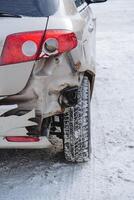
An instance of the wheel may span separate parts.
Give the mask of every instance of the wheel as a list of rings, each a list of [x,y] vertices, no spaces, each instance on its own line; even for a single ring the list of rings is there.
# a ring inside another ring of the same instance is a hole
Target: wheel
[[[84,77],[82,83],[81,87],[78,90],[78,101],[76,106],[69,108],[68,109],[66,113],[65,111],[64,118],[64,154],[67,161],[76,162],[84,162],[89,160],[91,150],[90,133],[90,85],[89,81],[87,77]]]

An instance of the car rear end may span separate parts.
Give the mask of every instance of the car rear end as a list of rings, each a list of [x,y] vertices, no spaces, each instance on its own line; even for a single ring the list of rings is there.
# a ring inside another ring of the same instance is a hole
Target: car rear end
[[[1,12],[7,13],[7,16],[0,17],[0,55],[1,53],[0,60],[0,148],[42,148],[50,146],[51,144],[48,139],[50,132],[54,132],[53,127],[54,116],[62,116],[67,107],[73,106],[76,102],[75,93],[81,84],[85,71],[94,73],[92,67],[89,71],[89,66],[85,66],[84,54],[81,31],[85,26],[84,21],[78,13],[73,0],[68,1],[64,0],[35,0],[28,0],[25,2],[18,0],[14,4],[14,0],[3,1],[2,3]],[[58,126],[59,121],[55,122]]]
[[[63,3],[60,6],[58,0],[48,1],[49,0],[41,1],[28,0],[25,2],[20,0],[14,1],[8,0],[6,1],[2,0],[0,8],[0,25],[1,29],[0,34],[0,111],[0,148],[37,148],[48,147],[50,144],[46,136],[48,131],[42,131],[42,122],[49,117],[63,112],[63,109],[58,101],[60,95],[60,91],[62,90],[70,84],[78,85],[78,77],[73,75],[66,53],[77,46],[77,40],[76,35],[72,31],[72,27],[71,23],[65,24],[65,16],[63,20],[61,18],[59,9],[62,9]]]
[[[48,1],[34,1],[30,0],[25,2],[20,0],[12,1],[5,1],[1,2],[0,13],[0,28],[1,26],[0,35],[0,98],[0,148],[11,148],[15,147],[20,148],[24,147],[29,148],[42,147],[50,145],[48,141],[41,137],[31,137],[31,135],[28,136],[28,127],[38,126],[38,122],[34,122],[30,119],[36,119],[36,111],[33,104],[30,108],[28,101],[33,97],[28,91],[26,95],[23,91],[27,91],[27,86],[30,80],[35,64],[41,57],[42,46],[44,39],[49,16],[54,14],[58,8],[58,1],[56,0],[51,1],[51,3]],[[22,104],[28,104],[25,109],[25,105],[21,107]]]

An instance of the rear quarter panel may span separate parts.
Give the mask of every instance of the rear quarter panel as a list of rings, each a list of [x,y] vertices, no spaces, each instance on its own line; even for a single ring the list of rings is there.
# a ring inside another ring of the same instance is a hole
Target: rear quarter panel
[[[50,29],[54,27],[57,29],[65,29],[69,30],[73,32],[77,35],[78,43],[77,47],[70,52],[69,51],[70,57],[69,55],[70,59],[72,59],[74,67],[76,67],[76,68],[79,72],[90,71],[94,74],[95,74],[95,52],[96,40],[95,36],[96,32],[96,20],[93,14],[91,9],[86,3],[81,6],[82,7],[76,8],[74,1],[75,0],[61,0],[60,2],[60,6],[59,10],[55,15],[50,17],[49,23],[48,25],[48,29]]]

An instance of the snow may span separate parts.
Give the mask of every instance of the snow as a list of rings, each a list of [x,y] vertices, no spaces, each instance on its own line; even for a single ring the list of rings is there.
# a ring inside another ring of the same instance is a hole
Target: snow
[[[134,92],[133,88],[134,80],[134,69],[133,65],[134,61],[134,0],[109,0],[104,4],[91,5],[97,17],[97,74],[94,93],[92,103],[92,150],[91,161],[88,163],[75,165],[66,163],[63,158],[62,150],[62,146],[58,141],[54,140],[55,144],[52,148],[45,150],[0,150],[0,200],[21,200],[25,199],[30,200],[134,200],[134,121]]]

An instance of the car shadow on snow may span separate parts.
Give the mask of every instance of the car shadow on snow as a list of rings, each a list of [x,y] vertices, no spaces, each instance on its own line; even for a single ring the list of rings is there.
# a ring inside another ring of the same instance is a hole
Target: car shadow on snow
[[[0,196],[4,199],[17,199],[19,194],[20,200],[21,200],[24,194],[26,194],[27,199],[37,199],[40,192],[40,199],[44,199],[43,193],[47,194],[46,195],[46,200],[54,199],[55,195],[58,195],[56,199],[61,199],[61,196],[68,195],[71,188],[79,187],[79,192],[81,192],[81,188],[78,183],[83,180],[83,184],[85,184],[85,172],[87,173],[88,168],[88,164],[73,164],[66,162],[64,158],[62,142],[59,139],[52,147],[48,149],[32,150],[0,150]],[[64,196],[63,199],[67,199]]]
[[[36,174],[36,170],[39,174],[39,171],[43,169],[44,170],[50,169],[55,163],[64,163],[66,162],[64,158],[63,147],[61,141],[60,141],[58,142],[57,142],[49,148],[47,149],[23,149],[25,150],[17,149],[1,149],[0,152],[0,179],[7,175],[13,176],[18,174],[19,176],[21,172],[21,174],[24,175],[24,173],[31,173],[32,169]]]

